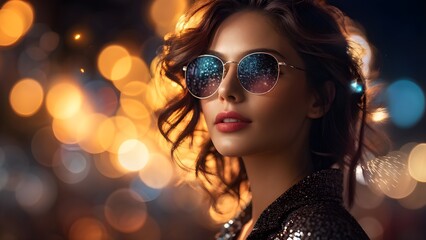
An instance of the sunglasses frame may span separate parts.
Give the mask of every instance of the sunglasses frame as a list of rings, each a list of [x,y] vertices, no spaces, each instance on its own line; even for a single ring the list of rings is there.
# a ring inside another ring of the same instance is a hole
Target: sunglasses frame
[[[241,86],[243,89],[251,94],[257,95],[261,95],[265,94],[269,92],[274,88],[278,81],[280,74],[279,75],[279,70],[280,66],[285,66],[302,71],[305,71],[305,69],[289,64],[283,61],[279,61],[273,54],[266,52],[253,52],[244,56],[238,61],[229,61],[225,62],[220,58],[217,56],[210,54],[203,54],[198,56],[189,62],[189,64],[187,65],[183,66],[183,70],[185,73],[185,82],[187,78],[187,69],[188,65],[193,62],[196,59],[202,57],[212,57],[217,59],[221,62],[223,66],[222,77],[220,81],[219,85],[215,91],[211,94],[209,96],[203,97],[196,96],[189,88],[187,88],[191,95],[192,95],[196,98],[201,99],[206,99],[214,95],[218,90],[223,80],[226,75],[226,65],[229,64],[233,63],[237,64],[237,77]],[[265,54],[270,56],[274,58],[277,64],[278,74],[277,73],[277,78],[274,85],[268,91],[261,93],[255,93],[251,92],[244,87],[241,82],[241,81],[238,76],[238,69],[242,60],[254,54]]]

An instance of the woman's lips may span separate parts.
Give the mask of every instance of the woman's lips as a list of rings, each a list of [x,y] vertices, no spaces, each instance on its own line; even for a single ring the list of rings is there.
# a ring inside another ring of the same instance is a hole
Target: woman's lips
[[[226,133],[235,132],[245,128],[251,123],[251,120],[242,116],[239,113],[231,111],[232,112],[222,112],[217,115],[215,121],[215,125],[218,131]]]

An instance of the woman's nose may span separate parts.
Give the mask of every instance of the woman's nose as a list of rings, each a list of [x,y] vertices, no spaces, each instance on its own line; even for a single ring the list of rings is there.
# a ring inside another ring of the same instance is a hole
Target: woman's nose
[[[223,78],[218,90],[218,94],[219,100],[237,103],[243,101],[243,100],[245,96],[245,91],[242,87],[237,77],[237,66],[236,62],[226,62],[224,68],[225,66],[225,70]]]

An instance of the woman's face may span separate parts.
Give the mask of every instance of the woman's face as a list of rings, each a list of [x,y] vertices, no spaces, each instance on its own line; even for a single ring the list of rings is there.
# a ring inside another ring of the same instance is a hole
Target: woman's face
[[[313,95],[309,89],[304,72],[290,67],[280,66],[280,73],[278,82],[271,91],[263,95],[255,95],[248,92],[241,86],[236,74],[237,64],[227,64],[228,70],[221,83],[217,92],[212,96],[206,99],[200,100],[202,109],[211,138],[217,150],[224,156],[237,156],[241,157],[259,154],[279,153],[288,149],[303,136],[307,141],[310,123],[309,119],[313,113]],[[223,62],[232,61],[238,61],[246,55],[259,49],[270,49],[273,55],[280,61],[303,68],[304,64],[287,38],[278,32],[270,20],[260,13],[247,11],[234,14],[225,20],[218,29],[208,50],[219,55]]]

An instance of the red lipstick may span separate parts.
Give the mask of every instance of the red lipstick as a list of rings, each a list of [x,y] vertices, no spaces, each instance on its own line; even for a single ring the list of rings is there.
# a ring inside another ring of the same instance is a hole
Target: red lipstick
[[[218,131],[225,133],[229,133],[238,131],[247,127],[251,122],[251,120],[242,116],[239,113],[231,111],[232,112],[222,112],[217,115],[215,121],[215,125]]]

